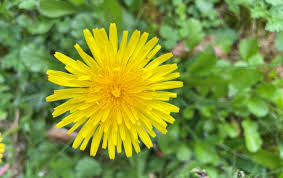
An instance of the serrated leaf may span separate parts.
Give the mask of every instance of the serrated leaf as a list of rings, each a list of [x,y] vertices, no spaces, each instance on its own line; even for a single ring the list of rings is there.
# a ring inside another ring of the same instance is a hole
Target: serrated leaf
[[[32,72],[44,72],[49,68],[53,69],[59,67],[59,63],[54,60],[56,59],[51,58],[51,57],[42,45],[42,47],[35,46],[37,45],[34,43],[30,43],[32,44],[26,45],[21,48],[20,55],[21,60],[26,67]]]
[[[66,1],[58,0],[40,0],[39,5],[39,10],[42,15],[52,18],[55,18],[64,16],[72,14],[78,11],[77,10],[77,9],[71,4]]]
[[[269,10],[268,19],[267,17],[268,23],[266,25],[265,29],[268,31],[272,31],[279,32],[283,30],[283,7],[282,5],[280,6],[274,6]]]
[[[261,147],[262,143],[263,143],[261,138],[258,132],[258,126],[256,122],[251,120],[244,120],[242,123],[242,124],[244,131],[245,141],[247,149],[251,152],[255,152],[259,150]]]
[[[51,20],[47,19],[43,18],[45,19],[39,19],[34,23],[32,24],[27,27],[29,32],[32,34],[43,34],[49,31],[53,25],[56,21],[55,20]]]

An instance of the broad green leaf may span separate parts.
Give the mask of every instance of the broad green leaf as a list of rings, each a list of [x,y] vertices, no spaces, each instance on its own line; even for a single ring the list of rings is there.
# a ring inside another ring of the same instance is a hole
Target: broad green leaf
[[[22,9],[30,10],[35,8],[36,6],[36,0],[22,0],[20,4],[19,3],[19,8]]]
[[[270,99],[274,95],[276,91],[276,87],[271,83],[263,82],[264,83],[260,83],[259,86],[258,84],[255,91],[262,97],[267,98],[265,99]]]
[[[283,55],[278,55],[274,57],[271,62],[272,65],[282,65],[283,63]]]
[[[108,23],[113,22],[114,22],[118,25],[121,24],[122,20],[122,16],[123,14],[122,9],[118,1],[114,0],[104,0],[103,4],[102,5],[102,9],[103,7],[105,17],[108,19]]]
[[[80,159],[75,168],[76,172],[76,177],[79,178],[92,178],[93,176],[97,176],[101,175],[103,171],[99,163],[93,158],[89,157],[85,157],[81,159]]]
[[[215,66],[216,62],[216,57],[213,51],[209,50],[206,51],[202,53],[198,56],[196,58],[192,65],[188,67],[189,72],[193,74],[194,75],[205,75],[210,74],[211,71],[209,70],[211,69]]]
[[[252,38],[248,38],[246,39],[245,39],[240,42],[239,49],[241,57],[245,60],[248,61],[250,57],[254,56],[253,55],[257,54],[258,50],[258,41],[256,39]]]
[[[277,50],[282,51],[283,51],[283,31],[278,33],[277,33],[275,42],[275,46]]]
[[[247,149],[251,152],[255,152],[259,150],[260,149],[263,142],[258,132],[258,126],[256,122],[251,120],[245,120],[242,122],[242,126],[244,130],[245,141]]]
[[[258,53],[252,56],[248,59],[248,63],[252,66],[259,66],[263,64],[264,62],[264,60],[262,56]]]
[[[178,139],[180,134],[179,130],[177,126],[173,127],[171,127],[168,131],[166,135],[159,135],[157,139],[158,143],[159,146],[162,151],[163,152],[167,155],[171,154],[172,153],[176,152],[176,151],[178,147],[177,142],[178,144]]]
[[[224,128],[229,137],[234,138],[235,138],[239,135],[239,131],[238,131],[236,126],[235,126],[231,123],[225,123],[224,126]]]
[[[263,117],[267,115],[269,111],[268,104],[263,100],[257,97],[253,97],[248,100],[247,106],[250,112],[258,117]]]
[[[248,155],[250,158],[250,159],[259,164],[270,169],[282,168],[283,164],[283,162],[278,156],[271,152],[261,149],[260,150],[254,153],[248,153]]]
[[[190,160],[190,159],[192,155],[192,153],[188,146],[187,146],[183,144],[184,145],[182,145],[178,148],[176,156],[179,161],[186,161]]]
[[[196,142],[194,145],[194,151],[196,156],[198,160],[205,164],[210,163],[216,165],[218,164],[219,158],[217,153],[213,145],[211,145],[203,141],[204,142]]]
[[[70,0],[73,4],[80,5],[82,5],[84,2],[84,0]]]
[[[277,89],[273,97],[271,98],[272,100],[278,107],[283,108],[283,89]]]
[[[72,14],[78,11],[77,10],[77,9],[71,4],[66,1],[60,0],[40,0],[39,5],[39,10],[42,15],[52,18],[55,18],[64,16]]]
[[[231,72],[232,76],[231,80],[231,84],[233,87],[235,89],[239,91],[249,88],[253,85],[255,84],[263,78],[263,73],[256,69],[252,68],[236,66],[231,68]]]
[[[197,46],[202,40],[204,36],[204,33],[202,29],[202,25],[199,20],[194,19],[190,19],[187,23],[187,27],[189,36],[189,38],[186,42],[188,46],[192,51],[196,45]]]

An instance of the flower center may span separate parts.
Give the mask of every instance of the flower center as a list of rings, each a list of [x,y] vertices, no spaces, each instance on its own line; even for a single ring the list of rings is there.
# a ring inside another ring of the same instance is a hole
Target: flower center
[[[115,87],[111,90],[111,93],[115,98],[119,98],[121,95],[121,89],[119,87]]]

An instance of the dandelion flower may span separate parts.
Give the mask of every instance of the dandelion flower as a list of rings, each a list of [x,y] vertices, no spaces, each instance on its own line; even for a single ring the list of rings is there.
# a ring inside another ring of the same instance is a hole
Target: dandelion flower
[[[4,154],[5,148],[5,144],[3,143],[2,142],[3,139],[0,132],[0,162],[2,162],[3,152]]]
[[[93,29],[93,35],[87,28],[83,31],[85,39],[92,55],[88,55],[78,44],[74,46],[83,61],[75,60],[57,51],[54,56],[65,65],[66,72],[51,70],[47,70],[48,80],[59,85],[73,88],[55,90],[53,95],[46,97],[47,102],[68,99],[69,100],[55,108],[52,116],[56,117],[68,111],[71,113],[55,126],[60,128],[72,123],[74,123],[68,132],[69,135],[79,127],[82,126],[74,142],[72,147],[84,150],[92,137],[90,155],[95,156],[101,141],[103,150],[108,147],[109,158],[114,160],[116,151],[121,154],[122,143],[127,157],[132,157],[132,146],[137,153],[140,152],[140,140],[144,143],[147,148],[151,148],[153,145],[150,136],[155,137],[154,127],[165,135],[167,123],[174,123],[174,118],[169,114],[172,112],[178,112],[179,108],[166,102],[171,98],[175,98],[177,94],[163,90],[183,87],[182,81],[170,81],[180,76],[179,72],[174,72],[177,68],[177,64],[162,64],[172,57],[172,53],[164,54],[154,59],[155,54],[161,49],[161,45],[157,45],[158,39],[155,37],[147,41],[149,34],[134,30],[128,42],[128,31],[123,31],[123,35],[118,49],[118,41],[116,24],[112,23],[109,30],[109,38],[104,28],[98,29]]]

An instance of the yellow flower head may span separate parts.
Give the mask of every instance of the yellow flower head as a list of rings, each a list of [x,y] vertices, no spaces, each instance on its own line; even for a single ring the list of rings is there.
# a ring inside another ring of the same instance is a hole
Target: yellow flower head
[[[148,33],[142,33],[138,30],[134,31],[127,43],[128,31],[123,31],[123,36],[118,49],[118,42],[116,25],[110,23],[109,38],[104,28],[98,29],[93,29],[93,35],[88,29],[84,30],[84,36],[93,57],[84,52],[78,44],[74,46],[84,63],[79,60],[74,60],[57,51],[54,56],[60,61],[66,65],[65,68],[69,73],[51,70],[47,70],[48,80],[56,84],[74,88],[55,90],[53,95],[46,97],[47,102],[65,99],[70,99],[54,109],[53,116],[56,117],[70,110],[69,115],[56,125],[59,128],[74,123],[72,127],[68,132],[69,134],[81,126],[82,126],[73,144],[73,148],[79,147],[84,150],[92,136],[90,155],[95,156],[101,141],[103,139],[102,148],[108,149],[110,159],[115,159],[115,149],[120,154],[122,142],[127,157],[132,157],[132,145],[137,153],[140,152],[140,140],[149,148],[153,146],[150,136],[155,137],[154,127],[165,135],[167,131],[166,129],[167,123],[174,123],[174,118],[170,116],[170,112],[178,112],[179,108],[166,102],[171,98],[175,98],[177,93],[167,92],[162,90],[183,87],[182,81],[169,81],[180,77],[179,72],[174,72],[177,68],[177,64],[167,64],[161,65],[172,57],[172,53],[165,54],[153,59],[154,55],[160,50],[161,46],[157,45],[158,39],[155,37],[147,41],[148,37]]]
[[[4,154],[5,148],[5,144],[3,143],[2,142],[3,139],[0,132],[0,162],[2,162],[3,152]]]

